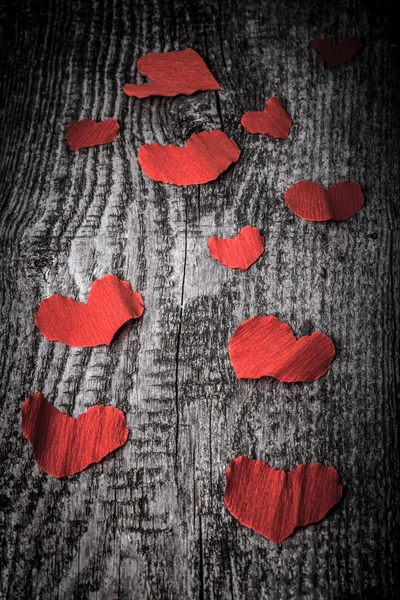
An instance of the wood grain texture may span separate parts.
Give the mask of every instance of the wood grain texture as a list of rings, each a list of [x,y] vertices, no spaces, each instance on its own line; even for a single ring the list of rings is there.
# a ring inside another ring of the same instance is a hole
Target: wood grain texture
[[[2,0],[0,60],[1,303],[0,524],[1,546],[1,599],[86,599],[377,599],[398,597],[399,581],[399,267],[398,84],[393,3],[353,0],[293,2],[140,0]],[[343,500],[322,523],[300,530],[278,547],[235,521],[223,505],[226,466],[240,453],[288,470],[300,463],[318,461],[337,468],[345,489]],[[39,469],[21,432],[21,402],[39,390],[58,408],[76,416],[94,403],[115,405],[126,413],[130,435],[126,446],[79,475],[56,481]],[[240,321],[256,314],[276,314],[302,336],[318,329],[333,338],[338,354],[327,376],[309,385],[236,380],[227,353],[228,340]],[[93,280],[109,272],[127,280],[143,295],[146,309],[142,318],[121,329],[110,348],[72,349],[43,339],[32,321],[41,299],[57,292],[83,301]],[[184,143],[194,131],[221,127],[242,149],[241,159],[215,182],[181,189],[147,180],[135,160],[142,143]],[[145,53],[193,47],[203,57],[223,89],[185,97],[138,100],[123,95],[123,84],[144,81],[135,69],[136,59]],[[347,222],[314,224],[297,219],[283,203],[284,191],[299,179],[313,179],[326,187],[343,178],[361,182],[367,202],[363,210]],[[248,223],[262,229],[267,251],[246,273],[232,272],[210,258],[206,244],[209,235],[232,236]],[[260,110],[269,96],[278,96],[294,121],[286,142],[249,134],[239,124],[244,111]],[[70,153],[65,140],[65,124],[84,118],[103,120],[115,116],[122,128],[114,144]],[[329,70],[310,46],[315,37],[341,38],[358,34],[365,38],[363,52],[337,70]]]

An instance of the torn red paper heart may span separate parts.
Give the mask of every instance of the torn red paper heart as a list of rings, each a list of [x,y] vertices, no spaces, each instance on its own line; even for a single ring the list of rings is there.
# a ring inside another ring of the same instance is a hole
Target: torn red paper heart
[[[274,138],[287,139],[292,125],[292,119],[283,107],[279,99],[272,97],[267,100],[263,111],[259,112],[248,112],[243,115],[241,121],[243,127],[252,134],[266,134]]]
[[[22,405],[22,432],[32,446],[33,455],[40,468],[50,475],[58,478],[68,476],[82,471],[92,464],[100,461],[108,454],[125,443],[128,436],[124,414],[116,407],[95,405],[91,407],[84,413],[75,418],[61,412],[49,403],[42,393],[37,393],[26,400]]]
[[[56,294],[47,299],[42,300],[35,318],[35,324],[46,338],[53,341],[59,341],[73,347],[91,347],[110,343],[118,329],[129,320],[140,317],[144,310],[142,295],[132,289],[129,283],[113,275],[107,275],[94,282],[89,293],[87,304]]]
[[[229,268],[235,268],[244,271],[248,269],[261,255],[264,251],[264,238],[262,237],[258,228],[251,226],[245,226],[233,239],[229,238],[210,237],[207,243],[211,256]]]
[[[284,196],[285,201],[288,206],[296,215],[305,220],[318,222],[330,220],[341,221],[348,219],[357,213],[364,205],[364,198],[360,184],[353,182],[342,181],[326,189],[322,186],[311,181],[304,180],[296,183],[287,190]]]
[[[140,149],[138,155],[138,161],[145,173],[150,179],[180,186],[202,184],[214,180],[233,163],[237,161],[240,155],[240,150],[235,142],[220,130],[214,130],[210,132],[204,131],[198,134],[192,134],[185,147],[178,147],[173,145],[163,146],[157,143],[143,145]]]
[[[173,51],[165,53],[150,53],[138,59],[137,64],[138,71],[153,82],[140,85],[130,84],[125,84],[123,89],[127,95],[142,98],[155,95],[162,96],[190,95],[198,91],[213,90],[219,90],[220,87],[203,60],[196,51],[190,48],[182,51]]]
[[[67,140],[70,150],[75,151],[84,148],[93,147],[99,145],[103,145],[112,142],[117,136],[120,128],[118,123],[113,117],[104,122],[97,122],[90,119],[84,119],[80,121],[67,124],[66,132]]]
[[[330,69],[343,64],[352,58],[355,54],[361,50],[362,46],[362,40],[358,37],[350,37],[338,43],[335,43],[328,39],[315,39],[312,46],[321,56]]]
[[[253,317],[240,324],[231,338],[229,344],[229,356],[237,377],[255,379],[265,376],[270,376],[282,382],[309,382],[317,380],[326,373],[335,355],[335,346],[329,337],[320,332],[315,332],[308,336],[304,336],[297,339],[289,325],[276,317],[271,315],[264,317]]]
[[[342,488],[337,471],[332,467],[327,467],[317,462],[307,465],[302,464],[288,473],[275,469],[262,461],[240,456],[232,461],[226,472],[226,487],[224,500],[229,512],[245,526],[250,528],[277,544],[291,535],[296,527],[302,527],[320,521],[342,497]]]

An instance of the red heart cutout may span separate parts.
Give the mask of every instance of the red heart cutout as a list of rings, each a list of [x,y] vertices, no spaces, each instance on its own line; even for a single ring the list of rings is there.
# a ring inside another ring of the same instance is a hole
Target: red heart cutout
[[[242,126],[251,133],[256,134],[267,134],[275,138],[287,139],[292,125],[292,119],[283,107],[279,99],[275,97],[271,97],[266,102],[264,110],[260,112],[248,112],[244,114],[241,120]]]
[[[261,255],[264,251],[264,238],[262,237],[258,228],[251,226],[245,226],[233,239],[229,238],[210,237],[207,243],[211,256],[229,268],[235,268],[244,271],[248,269]]]
[[[86,304],[56,294],[47,299],[42,300],[35,318],[35,323],[45,338],[54,341],[59,341],[73,347],[91,347],[110,343],[118,329],[125,323],[131,319],[140,317],[144,310],[142,295],[132,289],[129,283],[121,280],[113,275],[107,275],[93,283]]]
[[[284,196],[285,201],[288,206],[296,215],[305,220],[317,222],[330,220],[341,221],[348,219],[357,213],[364,205],[364,198],[360,184],[355,182],[342,181],[326,189],[322,186],[311,181],[299,181],[288,189]]]
[[[335,43],[328,39],[315,39],[312,45],[315,50],[319,53],[330,68],[338,66],[350,60],[355,54],[361,50],[362,46],[362,40],[358,37],[350,37],[338,43]]]
[[[138,161],[145,173],[150,179],[180,186],[201,184],[214,180],[233,163],[237,161],[240,155],[240,151],[236,143],[220,130],[214,130],[210,132],[204,131],[198,134],[192,134],[185,147],[177,147],[173,145],[163,146],[157,143],[143,145],[140,149],[138,155]]]
[[[287,473],[282,470],[277,470],[262,461],[240,456],[232,461],[226,472],[226,486],[224,501],[231,514],[243,524],[277,544],[291,535],[296,527],[301,527],[320,521],[342,497],[342,489],[337,471],[332,467],[326,467],[317,462],[307,465],[302,464]]]
[[[152,80],[152,83],[138,85],[126,83],[123,89],[127,95],[142,98],[155,95],[162,96],[191,95],[197,91],[208,90],[219,90],[220,87],[203,60],[192,48],[181,51],[173,51],[165,53],[150,53],[138,59],[137,64],[138,71],[143,75]]]
[[[128,435],[124,414],[116,407],[95,405],[91,407],[76,419],[58,410],[47,401],[42,393],[37,393],[26,400],[22,405],[22,432],[32,446],[33,455],[39,467],[47,473],[58,478],[68,476],[84,470],[91,464],[101,461],[105,456],[126,442]]]
[[[67,124],[66,132],[67,140],[70,150],[75,151],[84,148],[93,147],[99,145],[103,145],[113,141],[117,136],[120,128],[118,123],[113,117],[104,122],[97,122],[90,119],[84,119],[80,121]]]
[[[315,332],[310,335],[297,339],[289,325],[281,321],[273,315],[264,317],[253,317],[240,324],[232,336],[229,343],[229,356],[237,377],[255,379],[265,376],[270,376],[282,382],[309,382],[317,380],[326,373],[335,355],[335,346],[329,337],[320,332]]]

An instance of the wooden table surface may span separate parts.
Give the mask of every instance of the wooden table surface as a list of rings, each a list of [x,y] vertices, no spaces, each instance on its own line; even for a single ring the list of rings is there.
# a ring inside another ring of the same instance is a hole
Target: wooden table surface
[[[147,0],[2,0],[0,121],[1,225],[1,360],[0,466],[1,599],[89,599],[397,599],[399,586],[399,304],[399,94],[394,2],[262,0]],[[344,487],[344,497],[322,522],[299,530],[278,546],[235,521],[223,503],[226,466],[239,454],[257,458],[284,470],[315,461],[336,467]],[[130,436],[125,446],[80,474],[57,481],[39,469],[21,432],[21,402],[39,390],[58,408],[75,417],[95,403],[115,405],[126,413]],[[228,340],[239,323],[250,316],[273,314],[290,323],[298,337],[320,329],[334,340],[338,354],[326,376],[310,384],[284,384],[268,379],[237,381],[227,355]],[[45,340],[32,322],[41,299],[58,292],[85,302],[91,282],[109,272],[129,281],[145,297],[145,316],[123,327],[109,347],[73,348]],[[215,183],[181,188],[148,180],[137,163],[137,152],[144,142],[184,144],[192,132],[220,128],[237,142],[243,154]],[[144,81],[135,68],[137,59],[148,52],[188,48],[197,49],[222,87],[220,92],[199,92],[190,97],[134,99],[123,94],[123,83]],[[361,182],[367,205],[346,222],[311,223],[298,219],[283,203],[284,190],[302,178],[328,186],[342,179]],[[232,236],[248,223],[260,227],[267,243],[264,255],[246,272],[231,271],[209,257],[206,241],[210,235]],[[287,142],[247,133],[239,123],[244,111],[260,110],[269,96],[278,95],[294,120]],[[71,153],[65,140],[65,124],[86,117],[98,120],[115,117],[122,127],[113,144]],[[311,47],[312,39],[326,36],[336,40],[356,34],[365,39],[362,52],[340,68],[329,70]]]

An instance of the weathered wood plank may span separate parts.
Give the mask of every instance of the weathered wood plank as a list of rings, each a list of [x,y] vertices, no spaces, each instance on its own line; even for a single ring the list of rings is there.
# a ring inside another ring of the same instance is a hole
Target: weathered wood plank
[[[364,4],[356,0],[264,3],[254,1],[148,2],[27,0],[1,4],[1,174],[2,320],[0,448],[2,463],[0,509],[2,544],[0,597],[9,599],[246,598],[396,598],[399,584],[399,445],[398,440],[399,328],[398,90],[391,3]],[[336,466],[346,489],[344,499],[322,523],[297,532],[278,547],[233,520],[223,505],[224,469],[239,453],[265,460],[285,469],[316,460]],[[114,404],[126,412],[131,435],[125,447],[83,473],[58,482],[39,470],[20,431],[20,403],[39,389],[59,408],[75,416],[94,403]],[[236,381],[227,357],[227,341],[239,322],[251,316],[272,313],[288,321],[299,336],[320,329],[332,337],[339,353],[328,375],[311,385],[287,385],[272,381]],[[40,299],[58,291],[85,301],[92,280],[110,272],[130,281],[145,297],[145,316],[120,331],[110,348],[72,349],[44,340],[32,324]],[[192,132],[222,127],[242,147],[242,158],[215,183],[181,189],[148,181],[137,165],[136,154],[143,142],[184,143]],[[135,71],[136,58],[149,51],[179,49],[190,46],[204,56],[222,88],[221,92],[199,93],[189,98],[134,100],[121,93],[125,81],[144,81]],[[361,181],[367,206],[346,223],[311,224],[297,219],[283,204],[284,189],[302,177],[328,185],[345,178]],[[210,234],[232,235],[247,223],[260,226],[266,239],[266,253],[245,273],[231,272],[209,258],[206,242]],[[239,124],[245,110],[261,108],[269,95],[279,95],[295,121],[287,142],[249,135]],[[103,119],[114,115],[121,124],[121,134],[112,145],[69,154],[65,141],[65,123],[84,117]],[[357,33],[366,40],[362,54],[341,68],[330,72],[309,47],[313,38],[325,35],[338,39]]]

